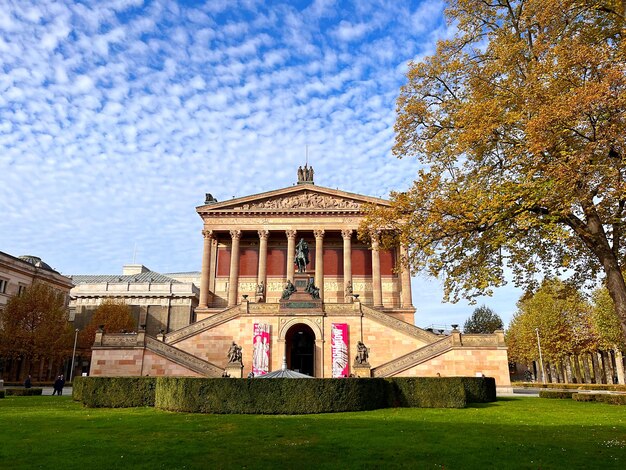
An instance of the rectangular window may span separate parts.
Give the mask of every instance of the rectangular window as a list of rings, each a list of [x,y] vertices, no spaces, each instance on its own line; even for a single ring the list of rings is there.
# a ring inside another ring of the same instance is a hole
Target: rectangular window
[[[26,290],[26,286],[22,285],[19,285],[18,288],[18,294],[17,294],[18,296],[24,294],[22,293]]]
[[[6,293],[6,290],[8,282],[7,280],[3,279],[0,278],[0,294],[2,294]]]

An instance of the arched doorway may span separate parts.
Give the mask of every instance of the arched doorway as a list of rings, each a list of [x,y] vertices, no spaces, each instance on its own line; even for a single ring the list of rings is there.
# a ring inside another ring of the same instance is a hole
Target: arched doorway
[[[287,367],[292,370],[315,377],[315,335],[313,331],[309,326],[299,323],[290,328],[285,336],[286,346]]]

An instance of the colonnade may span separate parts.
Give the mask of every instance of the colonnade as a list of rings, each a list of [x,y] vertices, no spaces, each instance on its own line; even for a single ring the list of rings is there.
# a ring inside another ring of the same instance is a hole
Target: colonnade
[[[200,290],[199,308],[207,308],[208,304],[210,280],[215,269],[216,241],[216,233],[211,230],[203,230],[204,241]],[[230,230],[231,242],[231,252],[228,291],[228,307],[236,306],[238,298],[239,270],[239,249],[242,230]],[[382,294],[382,280],[380,266],[380,251],[378,235],[374,232],[371,239],[373,306],[379,308],[383,307]],[[320,299],[324,299],[323,256],[323,247],[325,230],[321,229],[313,231],[315,239],[315,285],[319,288]],[[267,258],[268,238],[271,233],[267,230],[258,230],[259,246],[257,284],[263,283],[267,290]],[[343,240],[344,293],[352,281],[352,268],[351,264],[352,238],[354,230],[345,228],[341,233]],[[284,231],[287,241],[286,279],[293,280],[295,271],[294,260],[297,231],[293,229]],[[410,274],[408,269],[401,269],[401,307],[408,308],[412,306],[410,280]],[[406,249],[401,246],[400,253],[400,260],[406,259]]]

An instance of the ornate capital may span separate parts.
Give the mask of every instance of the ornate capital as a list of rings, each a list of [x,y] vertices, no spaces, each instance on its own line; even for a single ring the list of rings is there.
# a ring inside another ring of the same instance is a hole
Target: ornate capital
[[[295,230],[286,230],[285,232],[288,239],[290,239],[295,240],[296,234],[297,236],[297,231]]]
[[[351,229],[343,229],[341,232],[343,238],[346,239],[351,239],[353,232],[353,230]]]
[[[258,230],[258,233],[259,239],[263,240],[267,240],[269,236],[269,231],[267,230]]]
[[[314,236],[316,239],[325,237],[324,236],[325,232],[324,230],[314,230]]]
[[[212,230],[208,230],[204,229],[206,230],[202,230],[202,235],[203,235],[205,239],[209,239],[210,240],[214,238],[214,231]]]
[[[230,230],[230,234],[232,239],[235,240],[235,239],[238,240],[241,238],[242,231],[240,230]]]

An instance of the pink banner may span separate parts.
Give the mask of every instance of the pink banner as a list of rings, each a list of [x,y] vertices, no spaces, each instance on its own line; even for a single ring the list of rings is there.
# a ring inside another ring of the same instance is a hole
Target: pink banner
[[[270,355],[270,325],[268,324],[255,323],[254,326],[253,349],[253,358],[252,371],[255,376],[263,375],[269,373]]]
[[[331,328],[331,342],[332,364],[332,377],[349,377],[349,372],[348,345],[349,341],[348,334],[348,324],[344,323],[332,323]]]

